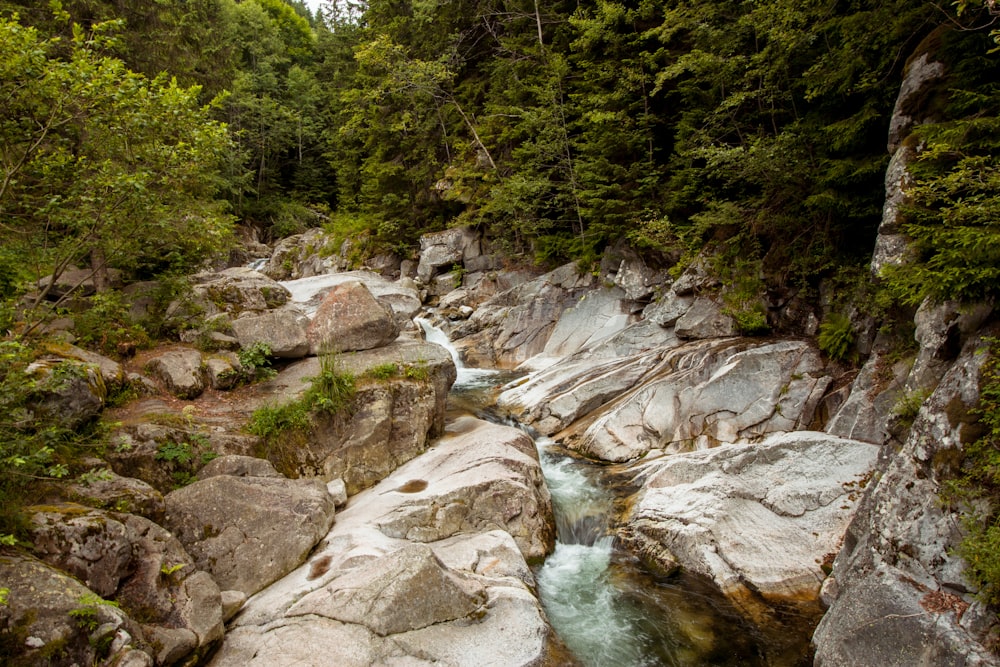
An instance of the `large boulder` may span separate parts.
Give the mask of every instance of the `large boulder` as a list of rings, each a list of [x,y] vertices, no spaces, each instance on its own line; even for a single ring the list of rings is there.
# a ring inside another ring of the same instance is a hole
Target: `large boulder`
[[[149,484],[139,479],[121,476],[106,467],[102,467],[90,471],[65,486],[65,494],[69,499],[84,505],[100,509],[137,514],[154,521],[162,520],[165,510],[163,495]]]
[[[323,482],[314,479],[292,480],[270,477],[240,477],[220,475],[200,480],[168,494],[165,498],[167,509],[165,524],[192,555],[198,567],[210,573],[223,589],[238,590],[250,595],[297,567],[316,543],[326,534],[333,522],[334,503]]]
[[[626,544],[661,570],[671,570],[678,566],[711,578],[723,592],[745,605],[758,595],[771,602],[817,601],[824,574],[821,568],[824,558],[837,548],[877,457],[878,447],[814,432],[799,432],[774,436],[754,445],[725,445],[706,451],[674,455],[644,466],[640,475],[643,487],[627,516],[623,536]]]
[[[975,590],[963,575],[966,565],[955,551],[964,533],[953,509],[939,498],[940,489],[953,477],[964,447],[981,434],[974,411],[979,401],[979,374],[987,356],[977,351],[982,342],[972,340],[920,410],[906,440],[899,449],[887,448],[872,484],[846,534],[824,590],[824,601],[830,605],[814,635],[817,666],[858,667],[865,665],[997,665],[996,655],[987,647],[995,642],[997,617],[975,599]]]
[[[734,336],[737,332],[735,322],[732,317],[724,313],[722,307],[716,300],[706,297],[698,297],[674,323],[674,330],[679,339],[701,339]]]
[[[42,358],[32,362],[25,371],[34,380],[34,389],[29,402],[30,408],[36,417],[45,419],[69,429],[75,429],[94,418],[103,410],[108,390],[97,366],[66,359]]]
[[[290,292],[295,303],[310,316],[314,315],[325,297],[335,286],[350,282],[361,282],[381,304],[390,308],[397,322],[401,328],[417,314],[422,305],[420,294],[414,282],[408,278],[392,281],[370,271],[348,271],[331,274],[320,275],[282,283]]]
[[[142,639],[142,632],[117,605],[108,604],[77,580],[34,558],[11,550],[0,552],[0,581],[7,590],[6,603],[0,606],[0,633],[3,637],[4,663],[13,667],[46,664],[72,665],[117,664],[151,667],[153,662],[150,656],[135,649]]]
[[[737,339],[717,339],[693,342],[668,350],[651,373],[638,385],[573,427],[565,435],[569,446],[588,455],[610,461],[624,461],[639,458],[655,448],[670,451],[702,449],[722,443],[744,443],[758,441],[768,434],[809,428],[820,399],[832,380],[823,373],[824,366],[817,350],[806,341],[790,340],[755,343]]]
[[[541,542],[552,538],[548,501],[531,442],[517,430],[466,418],[451,425],[447,435],[428,453],[397,470],[373,488],[356,495],[307,564],[250,600],[234,622],[210,664],[215,667],[255,664],[314,664],[319,654],[325,663],[361,667],[374,664],[505,665],[564,664],[555,660],[553,635],[533,591],[536,582],[521,552],[544,553]]]
[[[554,546],[555,534],[551,511],[551,501],[543,479],[536,449],[532,440],[519,430],[464,417],[452,423],[448,429],[454,436],[445,438],[424,455],[410,462],[392,476],[406,480],[391,492],[406,502],[383,503],[381,507],[368,507],[373,513],[372,519],[382,532],[388,536],[420,542],[434,542],[462,532],[482,532],[498,526],[513,536],[526,560],[541,560]]]
[[[310,343],[306,333],[309,325],[309,318],[294,306],[270,311],[257,315],[238,318],[232,322],[232,329],[241,347],[247,348],[257,343],[263,343],[267,345],[272,356],[283,358],[301,358],[310,353]]]
[[[283,281],[307,278],[346,269],[348,262],[340,255],[328,252],[333,240],[323,229],[317,227],[300,234],[287,237],[279,241],[266,264],[261,268],[261,272],[274,279]],[[338,250],[335,246],[333,250]]]
[[[349,405],[335,414],[314,414],[312,430],[307,436],[288,435],[268,450],[268,459],[282,472],[290,476],[318,476],[327,481],[341,477],[352,495],[382,479],[404,463],[426,450],[432,439],[443,432],[447,395],[456,377],[455,366],[448,351],[438,345],[400,338],[392,345],[338,356],[335,363],[338,371],[356,377],[356,392]],[[321,371],[321,360],[310,358],[290,366],[273,379],[259,386],[257,400],[264,406],[297,400]],[[395,367],[396,375],[384,379],[370,377],[370,370]]]
[[[381,636],[402,633],[432,625],[469,617],[481,609],[487,601],[487,594],[483,584],[469,576],[449,570],[427,545],[413,544],[379,558],[370,560],[349,571],[323,589],[305,596],[288,610],[288,616],[318,615],[348,623],[361,624]]]
[[[223,312],[234,318],[244,312],[259,313],[282,306],[289,300],[289,291],[270,277],[246,267],[234,267],[215,273],[201,273],[192,277],[192,288],[197,302],[205,308],[206,314],[211,315]]]
[[[160,664],[169,664],[196,651],[204,652],[223,635],[221,595],[217,585],[207,573],[198,570],[178,540],[157,524],[139,516],[90,510],[72,505],[33,507],[32,518],[32,539],[34,552],[45,561],[78,578],[100,597],[112,599],[142,623],[144,634],[150,637],[172,638],[166,651],[161,647],[157,655]]]
[[[361,281],[340,284],[331,289],[320,304],[306,332],[312,354],[320,354],[328,352],[338,353],[365,350],[384,346],[392,342],[400,334],[393,312],[376,299]]]

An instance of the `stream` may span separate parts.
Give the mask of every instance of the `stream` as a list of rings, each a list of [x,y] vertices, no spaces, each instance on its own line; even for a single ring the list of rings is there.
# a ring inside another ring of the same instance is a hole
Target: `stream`
[[[812,664],[808,648],[810,620],[792,617],[764,630],[747,620],[710,582],[685,574],[659,578],[647,571],[635,557],[617,546],[613,529],[619,495],[628,492],[613,469],[578,457],[547,438],[538,437],[534,437],[546,482],[551,494],[557,529],[556,549],[535,572],[539,597],[553,629],[580,664],[586,667],[743,666],[795,667]],[[500,386],[517,378],[512,372],[466,368],[445,333],[425,320],[418,320],[427,340],[447,348],[455,361],[459,373],[448,400],[451,413],[471,413],[483,419],[511,424],[490,411]]]

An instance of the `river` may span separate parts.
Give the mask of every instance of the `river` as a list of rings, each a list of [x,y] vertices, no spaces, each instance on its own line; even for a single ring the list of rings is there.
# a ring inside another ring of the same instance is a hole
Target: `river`
[[[619,467],[603,466],[573,455],[548,438],[534,438],[552,500],[557,528],[557,543],[554,551],[536,571],[538,594],[554,631],[582,666],[589,667],[650,667],[741,666],[798,667],[812,664],[807,641],[815,619],[810,616],[801,617],[793,610],[777,610],[764,628],[748,621],[710,582],[685,574],[663,577],[653,576],[635,557],[618,546],[614,537],[614,521],[623,495],[631,491]],[[427,339],[450,350],[459,372],[449,400],[452,414],[471,413],[482,418],[510,423],[490,410],[501,385],[515,377],[508,372],[466,368],[445,334],[426,320],[419,320]]]

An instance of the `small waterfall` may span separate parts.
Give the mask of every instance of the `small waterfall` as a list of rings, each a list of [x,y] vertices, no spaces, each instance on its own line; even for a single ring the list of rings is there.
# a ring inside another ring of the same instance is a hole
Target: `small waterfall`
[[[413,320],[420,326],[424,333],[425,340],[445,348],[450,354],[456,367],[457,377],[454,387],[456,390],[484,388],[494,385],[501,372],[494,369],[466,368],[457,349],[452,343],[445,332],[431,323],[428,319],[420,317]]]

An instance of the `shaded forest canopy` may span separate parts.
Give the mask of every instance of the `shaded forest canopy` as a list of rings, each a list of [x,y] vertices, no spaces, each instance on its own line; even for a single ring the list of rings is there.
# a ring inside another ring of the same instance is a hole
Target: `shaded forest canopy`
[[[0,195],[0,291],[13,298],[39,277],[78,264],[123,271],[135,278],[186,270],[227,246],[233,222],[254,227],[270,241],[322,222],[344,233],[367,233],[369,250],[411,253],[420,234],[460,224],[482,228],[498,248],[543,262],[574,260],[591,267],[607,245],[625,241],[670,265],[704,254],[737,303],[754,304],[764,293],[816,292],[820,279],[841,276],[867,263],[881,215],[889,122],[907,60],[922,42],[952,66],[934,123],[920,131],[927,155],[918,170],[911,224],[916,262],[891,277],[896,300],[916,304],[924,297],[974,299],[995,295],[1000,262],[995,148],[1000,140],[992,3],[869,2],[768,0],[731,3],[691,1],[373,0],[364,6],[332,0],[313,16],[300,0],[66,0],[48,4],[2,1],[4,183]],[[767,325],[749,305],[740,324],[749,332]]]

